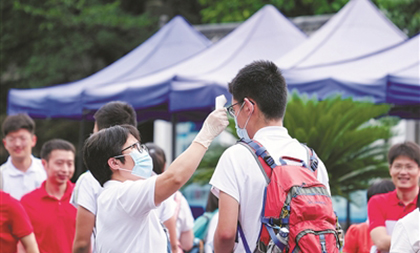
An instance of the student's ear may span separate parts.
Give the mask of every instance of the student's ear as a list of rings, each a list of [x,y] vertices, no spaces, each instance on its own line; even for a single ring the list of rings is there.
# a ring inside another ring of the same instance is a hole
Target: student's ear
[[[32,143],[31,147],[34,148],[37,142],[37,137],[34,133],[31,138],[32,138]]]
[[[111,157],[113,158],[109,158],[108,160],[108,164],[111,169],[112,170],[116,170],[120,168],[119,160],[115,158]]]
[[[256,103],[252,100],[248,98],[244,98],[245,104],[244,108],[248,114],[249,114],[255,111],[255,109]]]
[[[48,163],[46,159],[41,159],[41,162],[43,166],[45,171],[47,171],[48,167],[47,169]]]

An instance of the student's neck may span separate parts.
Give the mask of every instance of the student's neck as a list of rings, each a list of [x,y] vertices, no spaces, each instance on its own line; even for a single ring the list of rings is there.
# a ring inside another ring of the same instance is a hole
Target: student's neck
[[[399,200],[400,200],[406,205],[412,202],[418,196],[419,192],[419,187],[417,186],[416,185],[415,189],[405,190],[397,189],[397,196]]]
[[[247,132],[253,136],[254,136],[257,131],[265,127],[275,126],[280,127],[284,126],[283,125],[282,120],[269,120],[261,119],[256,121],[255,120],[255,124],[253,128],[250,126],[249,132]],[[251,124],[252,126],[252,123]],[[247,128],[248,130],[248,127]]]
[[[30,167],[32,163],[32,159],[29,155],[29,157],[21,158],[12,158],[11,161],[14,167],[19,170],[25,173]]]
[[[67,183],[59,185],[51,182],[47,179],[46,184],[46,190],[48,194],[55,197],[59,200],[62,198],[67,188]]]

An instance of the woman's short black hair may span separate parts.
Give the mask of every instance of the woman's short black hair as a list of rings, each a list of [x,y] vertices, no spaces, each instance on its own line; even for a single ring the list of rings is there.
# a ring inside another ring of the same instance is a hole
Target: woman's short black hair
[[[84,162],[87,168],[101,185],[110,180],[113,173],[108,164],[108,159],[121,154],[121,151],[130,134],[139,140],[139,133],[137,129],[130,125],[124,125],[120,126],[114,126],[109,128],[105,128],[91,135],[85,142],[83,149],[83,156]],[[124,157],[120,158],[122,163],[126,163]]]

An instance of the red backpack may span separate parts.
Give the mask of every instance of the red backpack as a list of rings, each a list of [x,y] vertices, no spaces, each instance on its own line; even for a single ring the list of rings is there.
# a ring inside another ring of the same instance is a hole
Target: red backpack
[[[341,246],[336,228],[337,218],[333,209],[331,197],[324,185],[317,180],[318,159],[313,151],[304,145],[309,155],[310,166],[306,165],[304,161],[290,157],[281,157],[278,166],[266,149],[259,143],[254,140],[238,142],[248,148],[254,156],[267,182],[264,198],[261,220],[262,224],[260,234],[255,252],[285,252],[296,253],[300,252],[321,253],[340,252]],[[238,229],[247,253],[251,252],[241,227],[239,223]]]

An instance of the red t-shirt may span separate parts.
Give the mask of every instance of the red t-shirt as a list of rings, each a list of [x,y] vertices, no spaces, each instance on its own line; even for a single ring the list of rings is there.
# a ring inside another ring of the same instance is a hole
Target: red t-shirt
[[[17,251],[17,244],[20,239],[32,233],[33,229],[28,216],[19,201],[15,199],[8,194],[0,190],[0,251],[6,253],[13,253]]]
[[[382,226],[386,228],[386,221],[393,221],[395,222],[406,215],[414,210],[417,206],[417,196],[413,201],[407,205],[405,205],[398,199],[396,189],[394,191],[382,194],[375,195],[369,200],[368,205],[369,234],[372,229]]]
[[[369,224],[366,222],[363,223],[351,225],[347,231],[345,235],[343,251],[343,253],[369,253],[371,248],[373,245],[370,235],[368,231]]]
[[[63,196],[60,200],[48,194],[45,189],[46,181],[40,187],[22,197],[21,202],[24,208],[25,208],[33,226],[36,239],[41,253],[53,253],[57,252],[64,253],[72,253],[72,246],[75,233],[76,209],[69,201],[74,187],[74,185],[68,180],[66,190]]]

